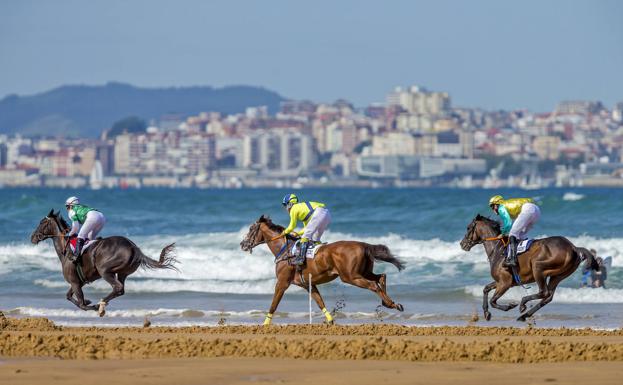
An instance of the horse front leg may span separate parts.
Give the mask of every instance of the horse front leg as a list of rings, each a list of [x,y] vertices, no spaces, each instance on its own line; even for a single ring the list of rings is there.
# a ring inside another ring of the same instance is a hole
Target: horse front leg
[[[503,296],[506,292],[512,285],[511,283],[503,282],[496,282],[496,290],[490,302],[490,305],[495,308],[504,311],[508,311],[516,307],[518,304],[514,302],[510,302],[510,303],[505,305],[497,304],[497,300]]]
[[[494,289],[497,283],[494,281],[485,286],[483,290],[483,304],[482,306],[485,319],[488,321],[491,319],[491,314],[488,309],[488,293],[493,289]]]
[[[99,301],[98,313],[101,318],[105,315],[105,309],[109,301],[124,294],[124,281],[127,276],[119,274],[108,272],[101,273],[101,277],[112,286],[112,291],[109,295]]]
[[[324,315],[325,315],[326,321],[329,324],[334,324],[334,320],[331,314],[326,308],[325,304],[322,298],[316,285],[312,285],[311,295]]]
[[[83,310],[97,310],[97,307],[93,305],[90,305],[91,301],[85,299],[83,293],[81,284],[73,283],[69,289],[66,296],[69,301],[73,303],[79,308]],[[75,294],[75,299],[74,297]]]
[[[269,310],[264,321],[263,325],[267,326],[271,324],[273,315],[277,308],[285,292],[290,285],[290,280],[279,280],[279,278],[275,286],[275,290],[272,302]]]

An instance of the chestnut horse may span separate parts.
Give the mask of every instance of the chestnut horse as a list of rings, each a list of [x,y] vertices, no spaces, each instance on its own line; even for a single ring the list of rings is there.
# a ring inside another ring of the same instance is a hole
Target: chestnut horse
[[[518,273],[522,283],[529,283],[536,282],[539,289],[538,293],[523,297],[519,305],[520,315],[517,321],[524,321],[545,305],[552,301],[556,289],[560,282],[575,271],[583,259],[587,259],[591,266],[596,265],[594,257],[583,248],[576,248],[567,238],[560,236],[555,236],[546,238],[534,240],[529,250],[519,255],[518,260]],[[484,287],[483,309],[485,319],[490,321],[491,315],[488,309],[488,292],[495,288],[495,292],[490,303],[492,307],[505,311],[511,310],[519,304],[512,302],[505,305],[497,304],[497,300],[511,287],[519,285],[513,278],[512,272],[502,264],[505,257],[506,245],[505,238],[501,238],[500,224],[496,221],[478,214],[468,226],[466,234],[460,244],[463,250],[468,251],[477,244],[483,244],[489,260],[492,278],[495,280]],[[542,300],[526,312],[526,303],[538,299]]]
[[[309,291],[307,279],[311,273],[311,295],[324,314],[328,323],[333,323],[333,318],[326,308],[317,286],[334,280],[339,276],[342,282],[370,290],[375,293],[381,298],[383,306],[401,311],[405,310],[402,305],[393,301],[386,292],[386,274],[374,274],[373,269],[375,260],[391,263],[400,270],[404,269],[404,263],[394,257],[385,245],[373,245],[362,242],[352,241],[340,241],[320,246],[313,259],[309,258],[302,271],[297,275],[295,266],[291,266],[287,261],[290,250],[294,244],[294,239],[282,236],[283,227],[273,223],[270,218],[262,215],[256,222],[251,225],[247,234],[240,244],[242,250],[252,252],[253,248],[265,242],[275,257],[277,281],[272,303],[264,324],[269,325],[283,294],[292,283]]]

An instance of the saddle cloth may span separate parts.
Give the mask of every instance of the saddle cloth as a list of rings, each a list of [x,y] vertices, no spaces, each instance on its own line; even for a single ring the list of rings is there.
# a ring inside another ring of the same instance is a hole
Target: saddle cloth
[[[306,254],[306,258],[313,259],[318,251],[324,244],[317,244],[311,243],[307,250]],[[300,248],[300,241],[296,241],[293,246],[291,250],[292,255],[298,255]]]
[[[518,255],[527,251],[528,251],[532,244],[534,240],[532,239],[525,239],[520,242],[517,247],[517,253]]]
[[[89,249],[87,248],[99,240],[97,239],[93,240],[88,240],[83,246],[81,253],[82,255],[87,249]],[[77,241],[77,237],[72,237],[69,243],[72,253],[75,252],[76,245]]]

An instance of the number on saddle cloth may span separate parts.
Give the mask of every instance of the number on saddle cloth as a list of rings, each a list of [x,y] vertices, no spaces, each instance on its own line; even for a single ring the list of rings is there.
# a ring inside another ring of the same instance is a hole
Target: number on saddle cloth
[[[529,250],[534,240],[532,239],[525,239],[521,241],[520,242],[517,246],[517,255],[524,253]]]
[[[315,243],[311,242],[310,241],[306,254],[306,258],[313,259],[320,245],[316,245]],[[300,240],[297,240],[292,247],[291,252],[292,255],[298,255],[300,251]]]

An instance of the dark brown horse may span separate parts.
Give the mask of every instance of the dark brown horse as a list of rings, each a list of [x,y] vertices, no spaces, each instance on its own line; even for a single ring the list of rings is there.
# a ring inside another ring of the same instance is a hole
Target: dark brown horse
[[[240,244],[242,250],[252,252],[253,248],[261,244],[266,243],[276,259],[276,272],[277,280],[272,303],[264,324],[270,324],[273,315],[284,293],[290,285],[294,284],[308,290],[308,278],[311,273],[311,294],[329,323],[333,323],[332,317],[328,311],[316,286],[332,281],[338,277],[345,283],[370,290],[375,293],[381,298],[383,306],[401,311],[405,310],[402,305],[393,301],[386,292],[386,275],[373,273],[374,261],[384,261],[392,264],[400,270],[404,269],[404,264],[392,255],[388,248],[383,245],[373,245],[362,242],[350,241],[340,241],[321,246],[313,259],[307,259],[306,265],[300,274],[296,274],[296,268],[288,263],[287,256],[295,240],[279,236],[285,228],[275,224],[268,217],[262,216],[250,226],[248,233]]]
[[[583,259],[587,259],[592,265],[596,264],[591,253],[586,253],[584,248],[577,248],[566,238],[558,236],[534,240],[529,250],[519,255],[518,262],[518,273],[522,283],[529,283],[536,282],[539,288],[539,293],[523,297],[519,305],[520,315],[517,321],[524,321],[545,305],[552,301],[556,289],[560,282],[575,271]],[[490,321],[491,315],[488,309],[488,292],[495,288],[495,292],[490,303],[492,307],[505,311],[511,310],[519,304],[513,302],[503,305],[496,302],[510,288],[517,285],[510,270],[502,265],[505,256],[506,244],[504,239],[500,238],[500,223],[478,214],[468,226],[466,234],[460,244],[463,250],[469,251],[472,247],[478,244],[483,244],[489,260],[493,281],[484,287],[483,309],[485,319]],[[538,299],[542,300],[526,311],[526,303]]]
[[[125,237],[115,236],[100,239],[86,249],[81,255],[83,276],[84,280],[78,274],[75,266],[68,257],[70,251],[68,245],[69,240],[66,236],[70,227],[59,214],[51,210],[49,214],[43,218],[31,236],[31,243],[36,244],[47,239],[52,238],[57,255],[61,263],[64,278],[71,285],[67,294],[67,299],[83,310],[97,310],[100,316],[105,315],[105,308],[109,301],[124,294],[124,287],[125,279],[140,267],[155,269],[176,269],[174,265],[177,261],[171,254],[174,250],[174,244],[169,245],[162,249],[159,261],[154,260],[143,254],[139,247]],[[91,282],[102,278],[112,286],[113,291],[99,302],[97,306],[91,305],[91,301],[85,299],[82,288],[87,282]]]

